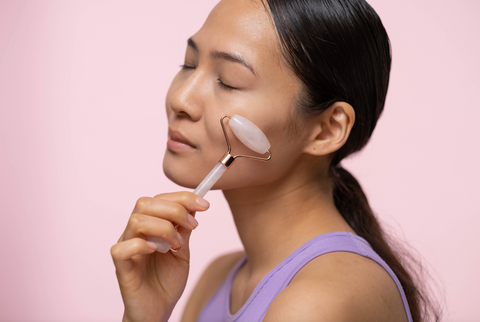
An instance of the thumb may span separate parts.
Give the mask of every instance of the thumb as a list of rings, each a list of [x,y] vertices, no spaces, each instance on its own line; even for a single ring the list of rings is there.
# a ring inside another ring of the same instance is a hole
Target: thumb
[[[179,250],[176,252],[180,255],[184,255],[188,258],[190,254],[190,249],[189,247],[191,235],[193,231],[193,230],[186,229],[180,226],[177,227],[177,232],[180,236],[183,242],[183,244]],[[192,211],[193,212],[190,212],[188,216],[189,216],[188,220],[195,228],[199,225],[195,217],[196,212]]]

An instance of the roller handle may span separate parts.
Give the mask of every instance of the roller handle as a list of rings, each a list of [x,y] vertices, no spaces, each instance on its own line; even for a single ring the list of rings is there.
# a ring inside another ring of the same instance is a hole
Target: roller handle
[[[216,165],[204,179],[197,187],[193,192],[195,194],[203,198],[207,193],[225,172],[228,168],[223,164],[219,162]],[[151,237],[147,237],[147,240],[155,243],[157,246],[156,252],[165,253],[171,249],[171,245],[164,239],[159,237],[155,237],[149,236]]]

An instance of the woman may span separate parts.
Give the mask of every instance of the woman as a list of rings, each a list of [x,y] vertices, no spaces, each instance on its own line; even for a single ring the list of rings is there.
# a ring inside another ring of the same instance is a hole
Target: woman
[[[222,0],[213,10],[200,30],[189,39],[183,67],[174,79],[166,98],[169,133],[163,171],[173,182],[194,189],[226,150],[219,119],[225,114],[245,116],[261,128],[270,140],[273,157],[269,163],[238,161],[214,187],[222,190],[229,204],[245,252],[226,255],[213,262],[198,283],[185,309],[183,321],[428,321],[424,298],[400,260],[390,247],[358,183],[339,163],[343,158],[361,149],[371,136],[385,103],[391,62],[388,36],[374,10],[363,0],[312,0],[308,1],[274,0]],[[139,198],[123,234],[111,250],[125,307],[124,321],[167,321],[184,289],[189,271],[189,237],[198,224],[193,215],[209,208],[208,202],[189,191]],[[156,245],[146,240],[147,236],[162,237],[180,251],[163,254],[155,251]],[[234,136],[229,135],[236,152],[251,154]]]

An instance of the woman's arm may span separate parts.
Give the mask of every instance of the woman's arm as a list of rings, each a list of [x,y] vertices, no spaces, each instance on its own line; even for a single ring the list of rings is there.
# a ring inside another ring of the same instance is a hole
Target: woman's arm
[[[368,322],[375,321],[406,322],[407,318],[399,292],[394,282],[388,273],[379,265],[373,261],[356,254],[345,252],[336,252],[317,257],[300,270],[291,282],[274,300],[267,311],[264,322],[299,322],[308,321],[325,322],[329,321],[342,322]]]

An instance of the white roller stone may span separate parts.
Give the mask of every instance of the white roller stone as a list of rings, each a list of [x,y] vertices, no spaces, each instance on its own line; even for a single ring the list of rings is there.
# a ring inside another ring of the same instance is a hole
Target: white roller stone
[[[260,154],[266,153],[270,149],[270,144],[267,138],[263,132],[253,123],[247,119],[238,115],[234,115],[229,121],[229,125],[236,137],[246,146],[250,149]]]

